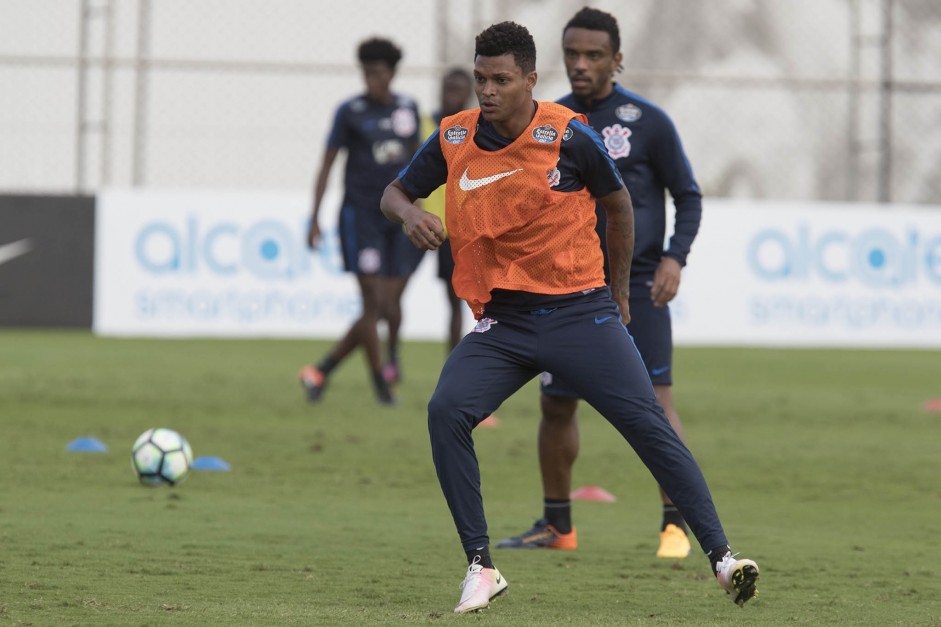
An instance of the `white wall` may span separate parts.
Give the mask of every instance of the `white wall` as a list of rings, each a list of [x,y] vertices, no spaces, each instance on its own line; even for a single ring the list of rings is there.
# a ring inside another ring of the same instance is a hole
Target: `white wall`
[[[354,53],[359,41],[374,34],[391,37],[406,51],[394,88],[417,98],[426,113],[437,105],[440,72],[453,64],[472,65],[474,36],[493,22],[511,19],[527,26],[537,42],[539,81],[535,96],[552,101],[568,91],[560,51],[561,29],[583,0],[276,0],[149,0],[149,51],[143,65],[137,65],[139,0],[113,0],[113,47],[105,57],[106,23],[99,10],[89,22],[85,150],[77,150],[79,0],[2,0],[0,8],[0,189],[8,191],[74,192],[81,161],[86,192],[110,186],[167,188],[308,190],[337,104],[363,88]],[[676,123],[701,186],[708,196],[848,200],[877,200],[881,153],[879,112],[881,0],[599,0],[590,4],[613,12],[619,20],[624,58],[620,82],[664,107]],[[894,5],[892,131],[892,201],[941,204],[941,4],[935,0],[907,0]]]

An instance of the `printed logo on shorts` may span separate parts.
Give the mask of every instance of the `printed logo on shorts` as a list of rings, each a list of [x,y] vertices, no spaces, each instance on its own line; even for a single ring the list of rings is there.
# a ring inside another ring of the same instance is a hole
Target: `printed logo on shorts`
[[[615,116],[619,119],[625,122],[636,122],[642,115],[642,110],[635,105],[631,104],[626,104],[616,108],[615,112]]]
[[[375,274],[381,269],[381,258],[378,250],[374,248],[365,248],[359,252],[358,261],[358,269],[361,274]]]
[[[548,144],[552,143],[558,138],[559,134],[551,125],[547,124],[542,126],[534,128],[532,132],[533,137],[538,143]]]
[[[542,372],[539,376],[540,384],[545,387],[551,386],[553,382],[553,375],[548,372]]]
[[[493,325],[498,324],[498,321],[490,318],[481,318],[476,324],[472,332],[479,333],[483,333],[489,331]]]
[[[560,182],[561,174],[557,167],[546,171],[547,173],[548,183],[550,188],[557,186]]]
[[[612,159],[616,159],[629,156],[631,148],[629,138],[632,134],[631,130],[618,124],[614,124],[603,129],[601,133],[604,143],[609,155]]]
[[[444,132],[444,140],[451,144],[461,144],[466,138],[469,132],[468,128],[458,125],[447,128]]]
[[[408,137],[414,135],[417,130],[417,120],[414,111],[409,108],[398,108],[391,113],[392,130],[395,134],[401,137]]]

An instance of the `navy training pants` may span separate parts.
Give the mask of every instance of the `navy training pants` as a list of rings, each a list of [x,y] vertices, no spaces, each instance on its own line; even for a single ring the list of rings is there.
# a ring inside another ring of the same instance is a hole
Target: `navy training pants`
[[[693,456],[674,432],[658,403],[641,357],[621,320],[618,309],[606,288],[566,302],[563,306],[532,311],[503,310],[489,305],[474,332],[468,334],[448,357],[428,406],[430,439],[436,472],[465,551],[490,543],[480,489],[480,474],[472,436],[473,428],[523,385],[545,370],[559,377],[619,430],[681,513],[705,552],[728,543],[704,478]]]

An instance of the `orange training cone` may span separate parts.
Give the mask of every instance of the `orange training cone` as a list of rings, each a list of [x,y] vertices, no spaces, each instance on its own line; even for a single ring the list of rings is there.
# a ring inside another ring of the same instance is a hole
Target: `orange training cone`
[[[937,398],[928,400],[924,404],[924,410],[930,412],[941,412],[941,398]]]
[[[478,424],[477,426],[481,428],[498,428],[500,423],[498,419],[495,414],[491,414]]]
[[[570,496],[572,500],[606,502],[610,503],[616,501],[616,497],[605,489],[597,486],[584,486],[572,492]]]

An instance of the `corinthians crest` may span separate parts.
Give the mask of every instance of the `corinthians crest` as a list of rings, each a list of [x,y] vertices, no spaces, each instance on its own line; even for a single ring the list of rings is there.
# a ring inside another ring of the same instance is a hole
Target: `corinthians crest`
[[[631,145],[629,139],[632,133],[629,128],[623,127],[619,124],[614,124],[603,129],[601,133],[602,138],[609,155],[612,159],[616,159],[626,157],[630,155]]]

